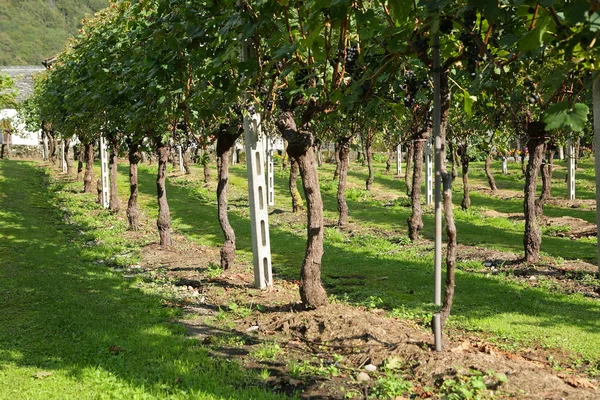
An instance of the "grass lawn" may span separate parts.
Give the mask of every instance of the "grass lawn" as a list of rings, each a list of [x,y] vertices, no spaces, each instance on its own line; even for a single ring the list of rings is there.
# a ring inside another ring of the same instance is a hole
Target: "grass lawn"
[[[196,341],[184,338],[184,329],[173,321],[177,311],[161,306],[161,298],[139,289],[135,281],[125,280],[123,276],[106,265],[117,253],[126,255],[136,247],[135,243],[122,241],[115,233],[121,233],[126,227],[123,222],[99,210],[92,196],[78,193],[74,186],[51,183],[45,173],[30,163],[1,160],[0,166],[0,313],[0,399],[142,399],[146,398],[201,399],[277,399],[282,397],[262,390],[254,373],[244,371],[235,363],[223,358],[209,357],[206,349]]]

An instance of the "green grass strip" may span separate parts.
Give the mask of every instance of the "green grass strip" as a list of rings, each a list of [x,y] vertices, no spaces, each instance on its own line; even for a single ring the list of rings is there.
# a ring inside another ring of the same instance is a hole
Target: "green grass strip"
[[[86,212],[85,205],[91,209],[97,208],[92,196],[75,193],[68,186],[52,185],[45,173],[28,162],[0,161],[0,399],[144,399],[149,398],[192,399],[279,399],[283,395],[268,393],[259,387],[253,375],[227,359],[212,357],[197,341],[185,338],[183,328],[172,321],[174,311],[162,307],[159,298],[140,290],[134,281],[125,281],[121,275],[101,263],[103,257],[127,250],[129,244],[109,239],[117,231],[125,228],[107,213]],[[112,226],[112,234],[100,233],[98,228]],[[74,220],[64,218],[69,212],[76,213]],[[55,201],[62,202],[62,214]]]

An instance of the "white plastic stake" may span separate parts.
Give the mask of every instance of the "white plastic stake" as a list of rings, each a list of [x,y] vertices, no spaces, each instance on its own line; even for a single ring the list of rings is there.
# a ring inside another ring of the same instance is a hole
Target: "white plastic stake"
[[[575,175],[576,171],[575,164],[575,147],[572,140],[568,140],[567,145],[567,191],[567,200],[575,200]]]
[[[48,159],[48,140],[45,134],[42,141],[42,153],[43,161],[47,161]]]
[[[397,173],[398,177],[402,172],[402,148],[401,144],[398,144],[396,149]]]
[[[266,139],[261,130],[261,123],[260,114],[244,115],[244,129],[246,149],[246,159],[248,175],[248,184],[251,226],[253,254],[255,288],[264,289],[273,285],[268,217],[268,212],[266,182],[264,173],[265,165],[263,158],[265,154],[265,143]]]
[[[184,172],[184,165],[183,161],[182,146],[180,145],[178,145],[179,163],[180,172]]]
[[[508,157],[504,156],[502,158],[502,174],[506,175],[507,174],[508,174],[507,158]]]
[[[102,200],[102,205],[105,209],[109,208],[109,197],[110,199],[109,192],[110,188],[109,183],[109,176],[108,161],[106,141],[105,141],[104,137],[100,137],[100,150],[101,172]]]
[[[266,145],[266,174],[267,194],[268,206],[274,206],[274,169],[273,167],[274,163],[273,159],[274,149],[274,138],[268,136],[265,141]]]
[[[433,203],[433,174],[432,151],[432,142],[429,138],[425,143],[425,149],[426,183],[426,204],[429,205]]]
[[[61,139],[61,168],[63,173],[66,173],[67,171],[66,159],[65,154],[65,143],[64,139]]]

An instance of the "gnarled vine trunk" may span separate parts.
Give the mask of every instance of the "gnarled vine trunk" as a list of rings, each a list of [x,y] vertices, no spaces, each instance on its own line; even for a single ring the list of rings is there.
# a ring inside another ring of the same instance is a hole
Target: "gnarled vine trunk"
[[[79,181],[82,179],[82,175],[84,170],[84,163],[86,151],[86,147],[81,142],[78,146],[78,152],[77,159],[78,163],[76,180]]]
[[[492,194],[495,194],[497,190],[497,185],[496,187],[495,179],[491,170],[491,168],[492,156],[491,151],[488,151],[485,162],[485,171]]]
[[[228,270],[233,264],[235,257],[236,240],[235,233],[229,222],[227,207],[228,203],[227,198],[228,178],[229,164],[231,149],[235,147],[235,142],[243,131],[243,127],[234,128],[227,125],[222,125],[219,131],[216,150],[217,154],[217,169],[218,179],[217,192],[218,214],[218,220],[224,236],[224,241],[220,253],[220,265],[224,270]]]
[[[387,158],[386,163],[385,173],[388,174],[391,172],[391,167],[394,157],[394,150],[392,149],[388,149],[388,154]]]
[[[161,246],[172,246],[172,241],[170,231],[171,220],[169,207],[166,195],[166,174],[170,150],[170,146],[160,143],[157,146],[158,168],[156,184],[157,182],[157,197],[159,209],[157,221],[157,225]]]
[[[138,197],[138,166],[142,155],[139,149],[139,145],[134,142],[129,144],[128,156],[129,164],[130,197],[129,196],[126,214],[128,219],[129,230],[137,231],[139,227],[139,220],[140,212],[137,201]]]
[[[72,139],[69,138],[65,139],[65,160],[67,169],[66,174],[69,176],[73,174],[73,158],[69,157],[69,151],[71,140]]]
[[[347,179],[351,138],[345,137],[340,137],[337,142],[337,146],[339,158],[339,177],[337,195],[337,207],[339,215],[338,220],[338,226],[346,228],[348,216],[348,207],[345,198],[345,192],[347,184]]]
[[[336,165],[336,167],[332,180],[334,180],[338,179],[340,172],[341,165],[340,162],[340,146],[339,141],[336,141],[335,144],[334,154]]]
[[[314,140],[312,133],[305,127],[297,128],[292,111],[285,111],[280,114],[277,123],[277,127],[288,143],[288,155],[297,161],[302,178],[304,191],[307,204],[307,245],[301,271],[300,286],[300,294],[303,304],[309,308],[316,308],[328,303],[327,295],[321,281],[321,262],[323,254],[323,237],[324,233],[323,214],[323,204],[319,185],[316,158],[313,146]]]
[[[536,199],[537,177],[543,160],[545,148],[545,124],[542,122],[532,122],[527,125],[528,137],[527,147],[529,152],[529,159],[525,175],[524,200],[524,206],[525,226],[524,239],[525,261],[531,263],[535,263],[539,261],[541,243],[542,239],[539,223],[539,218],[542,216],[537,214]]]
[[[120,203],[118,195],[117,176],[117,156],[119,144],[119,136],[118,136],[110,140],[109,153],[109,161],[108,165],[109,169],[110,193],[109,204],[109,210],[115,213],[118,213],[120,209]]]
[[[421,131],[413,143],[413,164],[412,189],[410,196],[411,200],[412,210],[411,215],[408,220],[408,225],[409,237],[411,241],[417,240],[419,236],[419,232],[423,227],[421,203],[421,187],[423,164],[423,152],[425,143],[431,133],[431,129],[426,129],[428,130]]]
[[[553,170],[553,159],[555,152],[554,147],[552,150],[548,149],[548,158],[547,162],[542,162],[541,170],[540,171],[542,179],[542,190],[540,196],[537,200],[536,205],[536,211],[537,215],[542,216],[545,203],[550,199],[551,195],[551,182]],[[547,148],[550,146],[546,146]]]
[[[191,173],[190,162],[190,152],[188,147],[182,154],[183,160],[183,164],[184,170],[186,175],[190,175],[192,172]]]
[[[366,190],[370,192],[374,179],[373,156],[373,148],[372,144],[373,140],[372,135],[371,128],[367,128],[367,133],[366,131],[365,137],[363,141],[363,146],[365,159],[368,169],[368,176],[365,183]]]
[[[298,162],[294,159],[290,159],[290,171],[289,175],[288,186],[292,202],[292,212],[295,213],[299,212],[303,207],[303,202],[297,187],[297,181],[299,170]]]
[[[85,146],[85,161],[84,186],[84,193],[96,193],[95,180],[93,169],[94,159],[94,147],[93,143],[82,144]]]

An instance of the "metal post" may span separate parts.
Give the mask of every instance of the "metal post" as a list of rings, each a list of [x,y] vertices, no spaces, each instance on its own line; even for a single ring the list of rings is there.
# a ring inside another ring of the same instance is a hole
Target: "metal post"
[[[567,153],[568,157],[567,162],[568,166],[567,177],[567,196],[568,200],[575,200],[575,174],[576,170],[575,165],[575,147],[572,140],[569,139],[567,143],[567,149],[568,147]]]
[[[274,138],[268,136],[265,141],[266,143],[266,172],[267,196],[269,206],[274,206],[274,163],[273,159],[274,151],[273,152],[274,144]]]
[[[442,257],[442,204],[441,197],[442,178],[441,173],[442,151],[441,128],[441,117],[440,68],[439,39],[439,35],[435,34],[433,46],[433,69],[434,91],[434,122],[433,129],[434,133],[435,177],[435,218],[435,234],[434,257],[434,301],[435,305],[441,305]]]
[[[183,146],[179,145],[178,146],[179,162],[179,166],[180,172],[184,172],[184,165],[183,160],[182,147]]]
[[[441,317],[440,313],[435,313],[433,316],[433,327],[434,335],[435,351],[442,351],[443,349],[442,333],[441,324]]]
[[[425,153],[426,175],[426,204],[429,205],[433,203],[433,188],[432,155],[432,137],[426,141],[425,146]]]
[[[259,114],[255,113],[244,117],[244,128],[246,148],[246,159],[248,175],[248,185],[252,239],[255,287],[262,289],[273,286],[268,216],[266,181],[264,171],[265,137],[261,131],[261,120]]]
[[[397,175],[399,176],[402,172],[402,148],[401,144],[398,144],[397,147],[396,151],[397,171]]]
[[[439,34],[435,34],[433,44],[433,70],[434,92],[434,109],[433,118],[435,177],[435,203],[434,207],[435,223],[434,260],[434,302],[437,307],[441,305],[442,258],[442,203],[441,198],[442,176],[441,172],[442,158],[441,117],[441,90]],[[441,337],[442,338],[441,327],[439,323],[439,315],[438,313],[437,324],[438,324],[435,335],[435,346],[436,350],[441,351],[442,347]],[[434,325],[437,320],[434,319]]]
[[[100,137],[100,150],[101,172],[102,200],[102,205],[105,209],[109,208],[109,192],[110,188],[109,183],[109,177],[108,162],[107,149],[106,142],[104,137]]]

